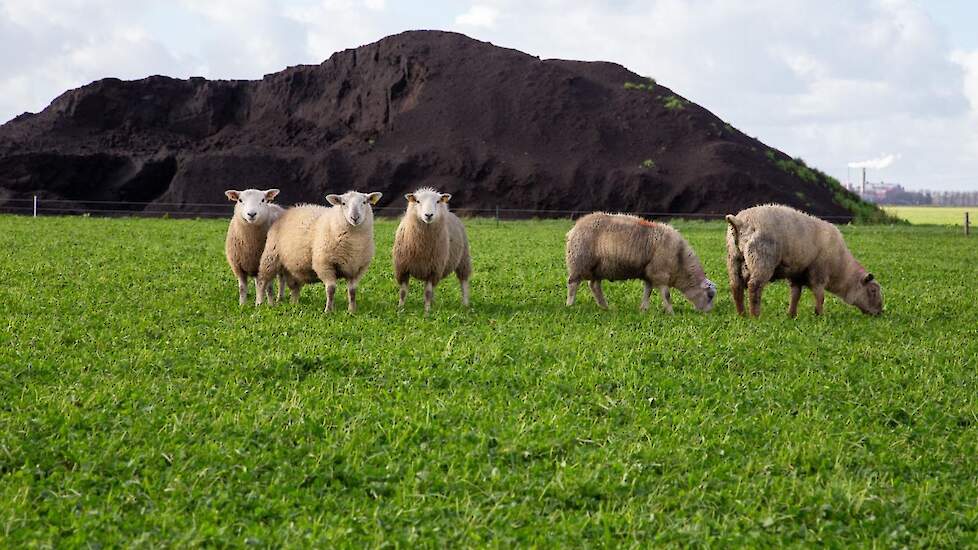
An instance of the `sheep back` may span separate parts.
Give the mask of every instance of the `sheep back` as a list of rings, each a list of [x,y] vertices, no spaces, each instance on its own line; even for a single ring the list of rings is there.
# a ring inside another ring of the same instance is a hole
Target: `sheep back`
[[[263,266],[267,263],[289,273],[291,277],[304,283],[311,283],[319,280],[313,268],[313,245],[317,220],[329,210],[323,206],[304,204],[288,209],[272,226],[269,232],[262,261]]]
[[[312,266],[317,273],[332,271],[337,278],[359,279],[372,261],[375,251],[373,235],[373,217],[368,218],[361,225],[354,227],[348,224],[340,207],[334,205],[316,220],[312,245]]]
[[[657,285],[670,285],[682,288],[700,282],[705,277],[692,249],[678,231],[666,224],[651,222],[638,217],[624,214],[609,214],[600,212],[587,215],[579,219],[567,234],[566,245],[566,262],[569,278],[589,280],[612,280],[643,279]]]
[[[727,232],[728,253],[735,254],[742,258],[753,255],[753,264],[773,271],[774,278],[792,278],[815,269],[828,273],[844,268],[851,256],[840,232],[833,224],[786,206],[778,205],[762,205],[741,211],[735,216],[736,220],[731,222]]]

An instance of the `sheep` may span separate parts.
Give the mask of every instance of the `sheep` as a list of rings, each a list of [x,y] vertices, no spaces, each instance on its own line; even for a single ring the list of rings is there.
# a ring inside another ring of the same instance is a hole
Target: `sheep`
[[[238,281],[239,297],[239,305],[245,305],[247,298],[249,276],[256,277],[259,271],[260,261],[265,246],[267,233],[272,225],[283,213],[284,208],[271,203],[279,193],[278,189],[259,190],[251,189],[240,191],[231,189],[225,191],[226,198],[236,202],[233,215],[228,228],[225,246],[226,257],[231,269]],[[279,283],[279,294],[284,294],[284,284],[280,278]],[[261,291],[256,278],[256,292]]]
[[[400,286],[398,307],[404,307],[411,277],[424,281],[424,313],[430,312],[434,295],[434,286],[454,271],[461,285],[461,299],[463,306],[468,307],[470,290],[469,281],[472,271],[468,240],[464,226],[459,218],[447,209],[451,195],[425,187],[404,195],[408,202],[407,209],[396,231],[392,254],[395,279]]]
[[[380,200],[382,192],[365,193],[349,191],[342,195],[328,194],[325,199],[333,206],[301,205],[289,209],[270,230],[259,272],[259,285],[267,285],[276,274],[283,274],[289,286],[291,301],[297,304],[302,285],[321,281],[325,284],[327,297],[325,312],[333,312],[336,281],[341,278],[347,280],[348,312],[356,312],[356,290],[374,255],[375,250],[373,230],[373,206]],[[261,305],[263,297],[259,294],[255,305]]]
[[[745,209],[734,215],[727,215],[727,264],[731,290],[738,314],[744,315],[744,289],[749,290],[750,314],[756,317],[761,314],[761,297],[764,286],[771,280],[788,279],[791,292],[788,315],[795,318],[803,285],[809,287],[815,295],[815,313],[821,315],[823,311],[824,293],[826,289],[866,314],[879,315],[883,308],[883,294],[878,281],[857,262],[847,247],[839,230],[830,223],[783,205],[770,204]]]
[[[670,287],[680,290],[698,311],[707,312],[711,310],[716,292],[716,285],[706,277],[696,254],[679,232],[667,224],[652,222],[632,215],[595,212],[580,218],[566,235],[566,263],[568,274],[566,306],[574,305],[579,284],[586,279],[597,303],[603,309],[609,308],[601,286],[601,280],[621,280],[640,279],[644,281],[644,292],[640,310],[644,312],[648,309],[652,290],[657,287],[661,293],[666,313],[673,314]]]

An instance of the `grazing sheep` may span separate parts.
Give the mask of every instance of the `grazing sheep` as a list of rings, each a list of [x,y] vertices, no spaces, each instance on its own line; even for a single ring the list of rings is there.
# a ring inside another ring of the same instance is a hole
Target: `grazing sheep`
[[[325,312],[333,311],[336,280],[342,278],[347,280],[348,310],[352,314],[356,309],[356,287],[365,273],[374,255],[373,214],[372,207],[383,195],[378,192],[366,194],[353,191],[340,195],[327,195],[326,199],[333,206],[329,208],[317,205],[302,205],[290,208],[270,230],[259,273],[259,285],[267,285],[275,274],[283,274],[289,286],[292,303],[297,303],[302,285],[321,281],[325,284],[327,298]],[[262,302],[260,294],[255,303],[259,306]]]
[[[407,209],[397,229],[392,254],[395,278],[400,286],[399,307],[403,307],[407,296],[410,276],[425,282],[424,299],[425,313],[429,312],[432,304],[435,285],[453,271],[460,281],[463,306],[469,306],[469,280],[472,268],[466,231],[460,219],[447,209],[451,194],[440,193],[431,188],[422,188],[404,196],[408,201]]]
[[[764,205],[743,210],[736,215],[726,215],[729,225],[727,233],[728,272],[732,294],[738,313],[744,315],[744,289],[749,290],[750,314],[759,317],[761,309],[761,297],[764,286],[771,280],[787,279],[792,287],[788,314],[794,318],[803,285],[809,287],[815,295],[815,312],[820,315],[823,311],[824,293],[826,289],[867,314],[878,315],[882,312],[883,302],[882,290],[878,282],[857,262],[848,249],[839,230],[829,223],[786,206],[778,205]]]
[[[225,250],[227,260],[238,282],[239,296],[239,304],[243,306],[247,298],[248,276],[257,277],[262,254],[265,247],[266,237],[271,226],[285,210],[272,202],[279,193],[278,189],[261,190],[248,189],[243,191],[229,190],[224,191],[229,200],[236,202],[227,233]],[[284,284],[280,278],[279,283],[280,296],[284,294]],[[261,291],[256,278],[256,292]]]
[[[670,287],[679,289],[697,310],[706,312],[712,309],[716,290],[715,284],[706,277],[696,254],[679,232],[667,224],[656,223],[631,215],[596,212],[580,218],[566,236],[566,263],[568,271],[567,307],[574,304],[580,280],[587,280],[597,303],[603,309],[609,308],[600,285],[602,280],[621,280],[640,279],[644,281],[644,294],[640,309],[645,312],[648,308],[653,287],[659,289],[667,312],[673,314],[670,292]]]

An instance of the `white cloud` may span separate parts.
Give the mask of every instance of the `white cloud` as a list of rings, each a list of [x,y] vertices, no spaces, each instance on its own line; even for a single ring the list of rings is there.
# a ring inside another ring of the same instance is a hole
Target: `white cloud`
[[[617,62],[640,74],[647,75],[709,109],[743,131],[844,179],[848,160],[871,157],[882,150],[900,150],[903,158],[888,169],[889,176],[911,187],[978,186],[978,159],[974,155],[978,126],[968,120],[969,105],[978,102],[978,64],[963,54],[952,63],[946,33],[925,13],[923,4],[909,0],[844,1],[718,0],[622,0],[615,3],[495,0],[480,2],[507,14],[507,26],[475,30],[478,38],[540,56]]]
[[[475,27],[494,28],[500,13],[498,9],[494,7],[481,4],[476,4],[471,6],[467,12],[459,15],[455,18],[455,24],[470,27]]]
[[[978,51],[965,52],[967,51],[955,50],[951,55],[951,60],[960,66],[964,72],[964,94],[970,103],[972,114],[978,117]]]
[[[862,168],[881,169],[886,168],[893,164],[901,155],[887,154],[875,158],[861,161],[856,161],[848,163],[848,168]]]

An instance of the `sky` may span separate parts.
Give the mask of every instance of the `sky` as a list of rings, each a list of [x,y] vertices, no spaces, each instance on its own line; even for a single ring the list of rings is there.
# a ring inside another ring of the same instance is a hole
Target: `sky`
[[[64,91],[106,77],[134,79],[156,74],[178,77],[257,78],[292,65],[320,63],[337,51],[373,42],[385,36],[412,29],[450,30],[545,58],[612,61],[649,77],[702,105],[746,133],[826,171],[843,181],[858,179],[859,170],[848,165],[867,166],[869,180],[898,182],[911,189],[978,190],[978,2],[971,0],[547,0],[0,0],[0,122],[42,109]]]

